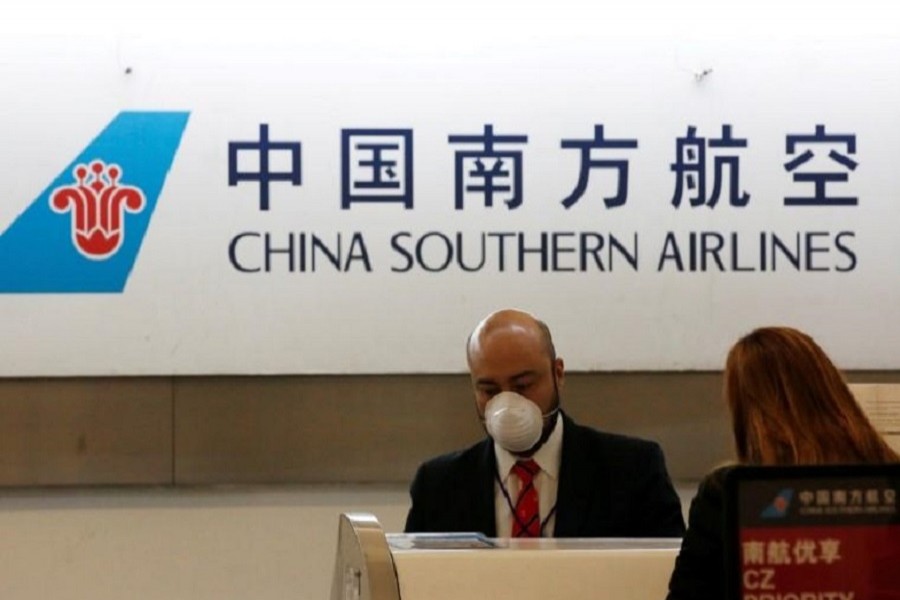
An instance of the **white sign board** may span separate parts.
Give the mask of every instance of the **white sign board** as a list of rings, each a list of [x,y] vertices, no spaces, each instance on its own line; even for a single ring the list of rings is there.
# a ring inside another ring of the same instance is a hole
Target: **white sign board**
[[[222,35],[161,37],[152,26],[138,35],[117,29],[112,37],[12,35],[0,39],[0,166],[0,315],[2,376],[159,374],[382,373],[458,372],[464,370],[464,340],[475,323],[491,310],[511,306],[532,311],[551,326],[559,352],[571,370],[684,370],[721,368],[726,350],[738,336],[760,325],[787,324],[807,330],[847,369],[900,369],[900,235],[900,38],[863,32],[827,38],[786,29],[773,38],[747,29],[731,17],[691,40],[679,35],[686,22],[653,20],[653,28],[626,35],[599,13],[546,20],[527,4],[511,26],[444,8],[428,21],[396,21],[367,8],[362,17],[342,21],[340,6],[322,8],[299,25],[271,23],[272,34],[245,34],[235,21]]]

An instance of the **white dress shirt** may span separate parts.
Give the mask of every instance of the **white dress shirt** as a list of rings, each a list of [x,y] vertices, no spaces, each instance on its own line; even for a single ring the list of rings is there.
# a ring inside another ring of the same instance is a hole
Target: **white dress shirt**
[[[552,537],[555,523],[555,511],[545,523],[546,518],[556,506],[563,433],[562,417],[558,414],[554,428],[547,440],[531,458],[539,465],[541,471],[533,478],[533,484],[538,493],[539,509],[542,526],[541,537]],[[509,501],[504,493],[500,483],[495,480],[495,517],[497,537],[510,537],[512,532],[513,508],[519,495],[520,483],[518,476],[510,472],[517,460],[523,460],[494,442],[494,447],[497,463],[497,471],[503,486],[509,494]]]

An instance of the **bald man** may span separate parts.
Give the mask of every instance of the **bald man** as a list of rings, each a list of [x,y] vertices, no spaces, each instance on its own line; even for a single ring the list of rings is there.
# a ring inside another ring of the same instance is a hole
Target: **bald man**
[[[680,501],[668,475],[661,450],[656,443],[598,431],[579,425],[560,410],[560,391],[564,385],[564,362],[556,354],[549,327],[530,314],[515,310],[502,310],[489,315],[475,327],[467,342],[467,359],[474,391],[476,410],[489,436],[471,448],[434,458],[419,467],[410,490],[412,502],[405,528],[407,532],[446,532],[479,531],[490,537],[678,537],[684,530]]]

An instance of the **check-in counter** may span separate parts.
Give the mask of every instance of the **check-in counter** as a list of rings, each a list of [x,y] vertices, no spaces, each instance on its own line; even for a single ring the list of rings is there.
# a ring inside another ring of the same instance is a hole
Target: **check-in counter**
[[[595,600],[660,600],[665,597],[668,582],[681,539],[490,539],[477,534],[385,534],[373,515],[365,514],[345,514],[340,517],[338,545],[331,600],[470,600],[477,598],[528,600],[589,597]]]

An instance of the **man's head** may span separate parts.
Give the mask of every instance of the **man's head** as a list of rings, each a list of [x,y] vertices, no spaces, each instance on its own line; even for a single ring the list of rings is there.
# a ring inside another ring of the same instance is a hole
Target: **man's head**
[[[503,391],[513,391],[535,403],[545,415],[559,407],[559,390],[563,387],[564,375],[564,361],[556,356],[549,328],[531,314],[519,310],[505,309],[490,314],[477,325],[469,337],[467,345],[467,359],[474,390],[478,415],[483,418],[486,403],[494,396]]]

